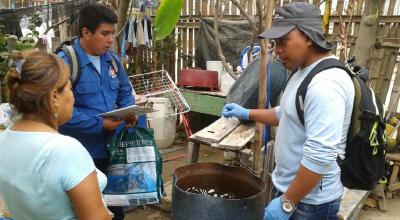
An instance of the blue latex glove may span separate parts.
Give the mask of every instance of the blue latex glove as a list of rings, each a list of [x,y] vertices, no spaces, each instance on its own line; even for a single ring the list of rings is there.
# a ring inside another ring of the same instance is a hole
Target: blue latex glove
[[[282,208],[281,197],[279,197],[274,199],[273,199],[265,209],[264,212],[264,220],[288,220],[291,216],[293,212],[292,213],[288,213],[283,210]]]
[[[224,117],[228,118],[229,117],[236,117],[241,120],[249,120],[249,114],[250,110],[242,107],[239,105],[235,103],[229,103],[224,106],[221,113]]]

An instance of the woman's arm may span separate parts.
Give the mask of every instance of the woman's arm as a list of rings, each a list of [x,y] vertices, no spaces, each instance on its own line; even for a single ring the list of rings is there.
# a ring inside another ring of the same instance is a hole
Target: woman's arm
[[[111,218],[108,211],[103,202],[101,195],[97,178],[97,173],[94,171],[86,177],[76,186],[67,192],[72,204],[78,220],[110,220]]]

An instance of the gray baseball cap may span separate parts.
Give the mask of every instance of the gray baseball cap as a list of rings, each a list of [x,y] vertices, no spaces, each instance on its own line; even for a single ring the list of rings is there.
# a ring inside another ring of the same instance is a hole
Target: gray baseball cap
[[[320,9],[312,4],[303,2],[296,2],[280,7],[275,11],[273,19],[271,28],[264,32],[259,35],[259,38],[276,39],[282,37],[288,33],[296,27],[306,34],[313,42],[323,49],[327,50],[331,50],[335,46],[331,43],[326,41],[322,30],[322,26],[321,13]]]

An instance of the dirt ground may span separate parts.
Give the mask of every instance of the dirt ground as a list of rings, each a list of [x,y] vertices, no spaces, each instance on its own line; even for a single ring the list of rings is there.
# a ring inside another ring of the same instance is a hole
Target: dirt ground
[[[394,199],[388,199],[387,202],[387,210],[386,212],[382,212],[376,209],[371,209],[363,210],[360,212],[359,219],[362,220],[393,220],[400,219],[400,197],[398,197]]]
[[[171,207],[171,191],[173,175],[176,168],[186,165],[187,161],[186,155],[187,151],[185,144],[178,147],[172,147],[173,152],[162,153],[164,161],[163,168],[163,176],[164,184],[166,184],[166,191],[167,195],[166,200],[161,206],[159,205],[142,206],[132,209],[126,213],[125,220],[169,220],[171,215],[170,211]],[[387,200],[387,212],[381,212],[377,209],[361,210],[358,220],[391,220],[400,219],[400,197],[396,198]],[[223,152],[219,150],[203,146],[200,147],[199,162],[223,162]]]

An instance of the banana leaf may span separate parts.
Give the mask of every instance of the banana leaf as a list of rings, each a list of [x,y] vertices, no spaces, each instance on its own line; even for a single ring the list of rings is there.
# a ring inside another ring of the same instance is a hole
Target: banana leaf
[[[158,40],[162,40],[172,32],[178,20],[183,6],[184,0],[163,0],[160,5],[157,11],[155,21],[155,39]]]

